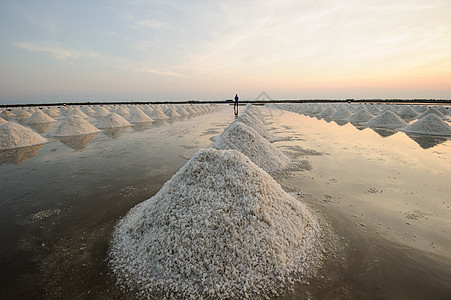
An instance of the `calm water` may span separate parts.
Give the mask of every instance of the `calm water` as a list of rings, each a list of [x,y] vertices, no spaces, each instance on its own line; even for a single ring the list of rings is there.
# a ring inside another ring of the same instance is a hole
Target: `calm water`
[[[311,167],[300,171],[278,175],[277,179],[287,191],[293,192],[309,205],[328,223],[337,243],[336,251],[326,261],[319,275],[306,285],[299,286],[287,299],[374,298],[406,299],[447,298],[451,295],[451,209],[451,159],[451,143],[450,139],[422,136],[408,136],[402,132],[376,131],[347,123],[322,120],[279,110],[263,109],[273,133],[284,138],[273,145]],[[155,194],[161,187],[198,149],[208,147],[212,137],[221,133],[234,119],[232,107],[227,107],[222,110],[185,119],[100,133],[76,139],[54,141],[48,144],[6,154],[0,152],[0,242],[0,298],[90,298],[113,299],[133,298],[133,295],[123,294],[116,286],[105,261],[109,237],[115,224],[130,208]],[[52,128],[34,128],[38,131],[47,132]]]

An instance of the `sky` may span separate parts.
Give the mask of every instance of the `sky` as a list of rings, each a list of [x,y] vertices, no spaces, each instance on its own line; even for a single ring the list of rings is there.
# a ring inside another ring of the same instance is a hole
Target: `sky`
[[[0,0],[0,103],[32,103],[64,101],[127,101],[216,100],[232,99],[237,92],[241,99],[253,100],[264,91],[273,99],[405,99],[420,98],[451,99],[451,0],[229,0],[184,0],[79,0],[75,1],[39,0]]]

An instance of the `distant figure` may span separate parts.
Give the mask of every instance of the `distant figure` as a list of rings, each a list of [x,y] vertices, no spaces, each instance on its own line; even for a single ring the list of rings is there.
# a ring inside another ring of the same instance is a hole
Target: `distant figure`
[[[234,110],[235,116],[239,115],[238,114],[238,102],[239,98],[237,94],[235,95]]]

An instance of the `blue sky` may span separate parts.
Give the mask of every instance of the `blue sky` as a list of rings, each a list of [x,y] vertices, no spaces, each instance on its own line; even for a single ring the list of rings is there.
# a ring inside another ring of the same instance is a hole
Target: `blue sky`
[[[342,98],[451,98],[451,1],[443,0],[355,0],[343,1],[329,0],[191,1],[134,0],[86,1],[20,1],[0,0],[0,103],[18,103],[53,101],[78,101],[226,99],[239,92],[242,99],[253,99],[264,90],[275,99]]]

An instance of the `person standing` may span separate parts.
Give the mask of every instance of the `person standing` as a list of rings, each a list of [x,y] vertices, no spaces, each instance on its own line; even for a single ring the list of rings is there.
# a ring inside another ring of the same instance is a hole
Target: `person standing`
[[[239,98],[237,94],[235,96],[234,108],[234,112],[237,117],[238,114],[238,102]]]

